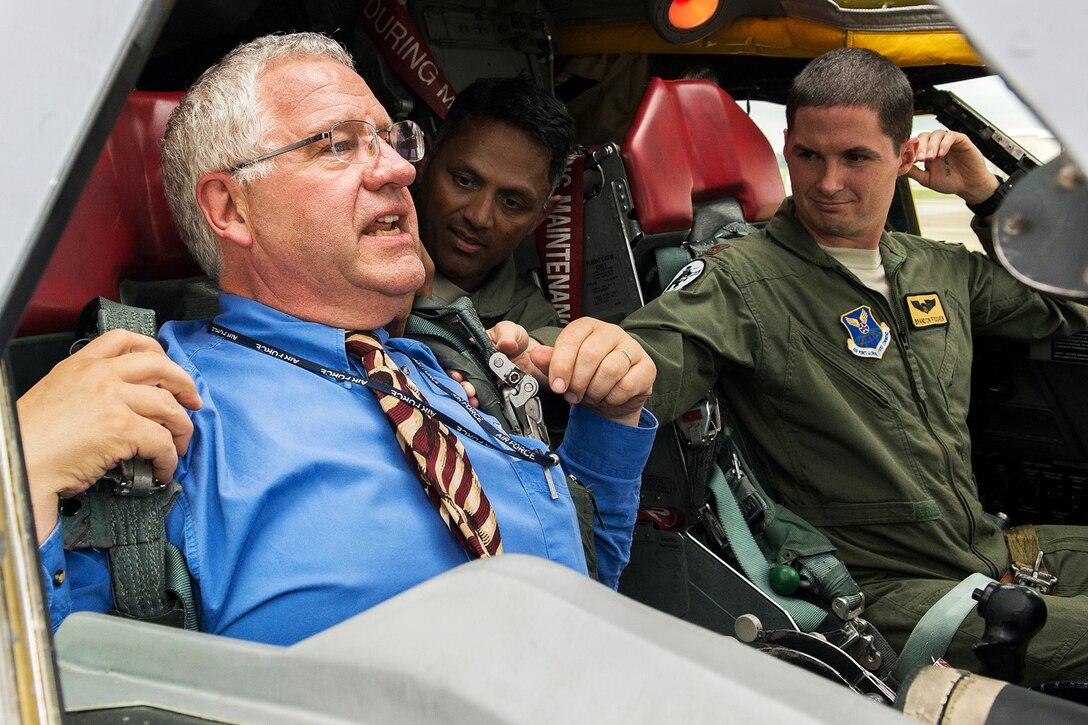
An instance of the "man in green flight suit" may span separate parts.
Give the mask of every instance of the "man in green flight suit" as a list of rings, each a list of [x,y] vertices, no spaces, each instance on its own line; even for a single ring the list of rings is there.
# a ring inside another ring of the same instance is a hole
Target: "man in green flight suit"
[[[437,135],[434,149],[422,160],[416,197],[419,213],[421,237],[436,266],[431,299],[444,304],[468,295],[486,328],[504,319],[516,322],[529,330],[558,326],[555,311],[539,287],[515,267],[514,250],[545,219],[560,198],[554,193],[573,147],[573,121],[562,104],[527,77],[479,79],[459,93]]]
[[[912,91],[906,76],[882,55],[844,48],[814,59],[795,80],[788,99],[785,151],[793,192],[764,231],[721,245],[688,265],[660,297],[626,320],[623,327],[640,340],[659,368],[650,407],[661,420],[673,420],[713,387],[758,449],[761,481],[781,503],[820,529],[832,542],[867,596],[865,615],[900,649],[920,617],[959,582],[976,571],[1000,580],[1010,569],[1010,555],[1001,531],[983,512],[972,475],[967,423],[973,335],[1035,340],[1072,334],[1088,326],[1087,309],[1030,291],[989,258],[961,247],[883,230],[897,178],[905,174],[927,187],[962,197],[976,214],[973,225],[982,236],[1004,193],[979,152],[964,135],[940,130],[911,139]],[[1054,597],[1045,597],[1050,620],[1028,650],[1026,685],[1059,678],[1088,680],[1088,528],[1069,526],[1038,526],[1044,566],[1059,577]],[[955,667],[978,669],[971,647],[982,635],[982,618],[967,616],[945,657]]]

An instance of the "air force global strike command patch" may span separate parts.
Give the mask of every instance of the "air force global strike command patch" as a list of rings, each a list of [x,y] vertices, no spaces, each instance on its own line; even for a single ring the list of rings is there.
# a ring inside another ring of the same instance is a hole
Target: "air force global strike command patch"
[[[866,304],[842,315],[840,319],[846,328],[850,336],[847,345],[851,353],[861,358],[881,359],[890,342],[890,329],[886,323],[876,321],[871,308]]]
[[[935,291],[930,293],[907,295],[905,299],[912,327],[919,329],[938,326],[944,326],[948,324],[948,320],[939,296]]]
[[[682,268],[665,288],[662,293],[679,290],[687,286],[696,280],[704,272],[706,263],[702,259],[697,259],[690,262]]]

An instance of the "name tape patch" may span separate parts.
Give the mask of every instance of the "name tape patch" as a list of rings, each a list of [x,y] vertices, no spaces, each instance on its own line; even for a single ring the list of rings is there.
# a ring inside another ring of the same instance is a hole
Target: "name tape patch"
[[[936,292],[907,295],[905,299],[907,309],[910,315],[910,324],[917,329],[948,325],[948,320],[939,296]]]

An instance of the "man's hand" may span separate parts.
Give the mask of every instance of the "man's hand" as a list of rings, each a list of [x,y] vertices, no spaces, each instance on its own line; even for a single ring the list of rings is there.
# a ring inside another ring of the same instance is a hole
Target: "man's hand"
[[[985,158],[969,139],[963,133],[939,130],[932,132],[923,132],[910,141],[915,147],[915,163],[922,163],[924,167],[912,166],[908,171],[908,176],[926,187],[939,192],[958,195],[969,204],[977,204],[989,198],[997,188],[999,182],[987,168]]]
[[[511,321],[505,320],[499,322],[485,332],[498,352],[505,354],[513,362],[527,372],[532,372],[519,365],[517,361],[528,362],[527,353],[533,348],[540,344],[531,338],[525,328]]]
[[[88,343],[82,350],[63,361],[18,400],[18,412],[38,534],[43,542],[56,524],[58,496],[73,496],[85,490],[118,462],[138,456],[152,461],[155,478],[170,481],[180,456],[186,451],[194,428],[185,409],[196,410],[202,406],[191,377],[166,356],[159,343],[150,337],[116,329]]]
[[[656,373],[656,366],[637,341],[616,325],[585,317],[575,320],[563,329],[552,347],[537,344],[528,352],[534,367],[547,376],[547,383],[552,391],[562,395],[571,404],[579,403],[612,420],[629,425],[637,425],[643,405],[651,393]]]
[[[524,364],[528,362],[527,349],[540,344],[531,338],[523,327],[511,321],[502,321],[485,331],[497,351],[507,355],[515,365],[530,374],[535,374],[526,368]],[[464,390],[470,404],[474,407],[480,407],[475,387],[459,370],[452,369],[445,371],[452,379],[459,383]],[[520,359],[522,364],[517,363]]]

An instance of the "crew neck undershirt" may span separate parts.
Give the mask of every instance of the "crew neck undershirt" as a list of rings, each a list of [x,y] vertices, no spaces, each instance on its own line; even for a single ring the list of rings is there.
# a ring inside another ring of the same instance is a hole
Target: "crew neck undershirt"
[[[879,249],[860,249],[825,246],[821,244],[821,248],[850,271],[867,287],[883,295],[891,304],[891,287],[882,263]]]

